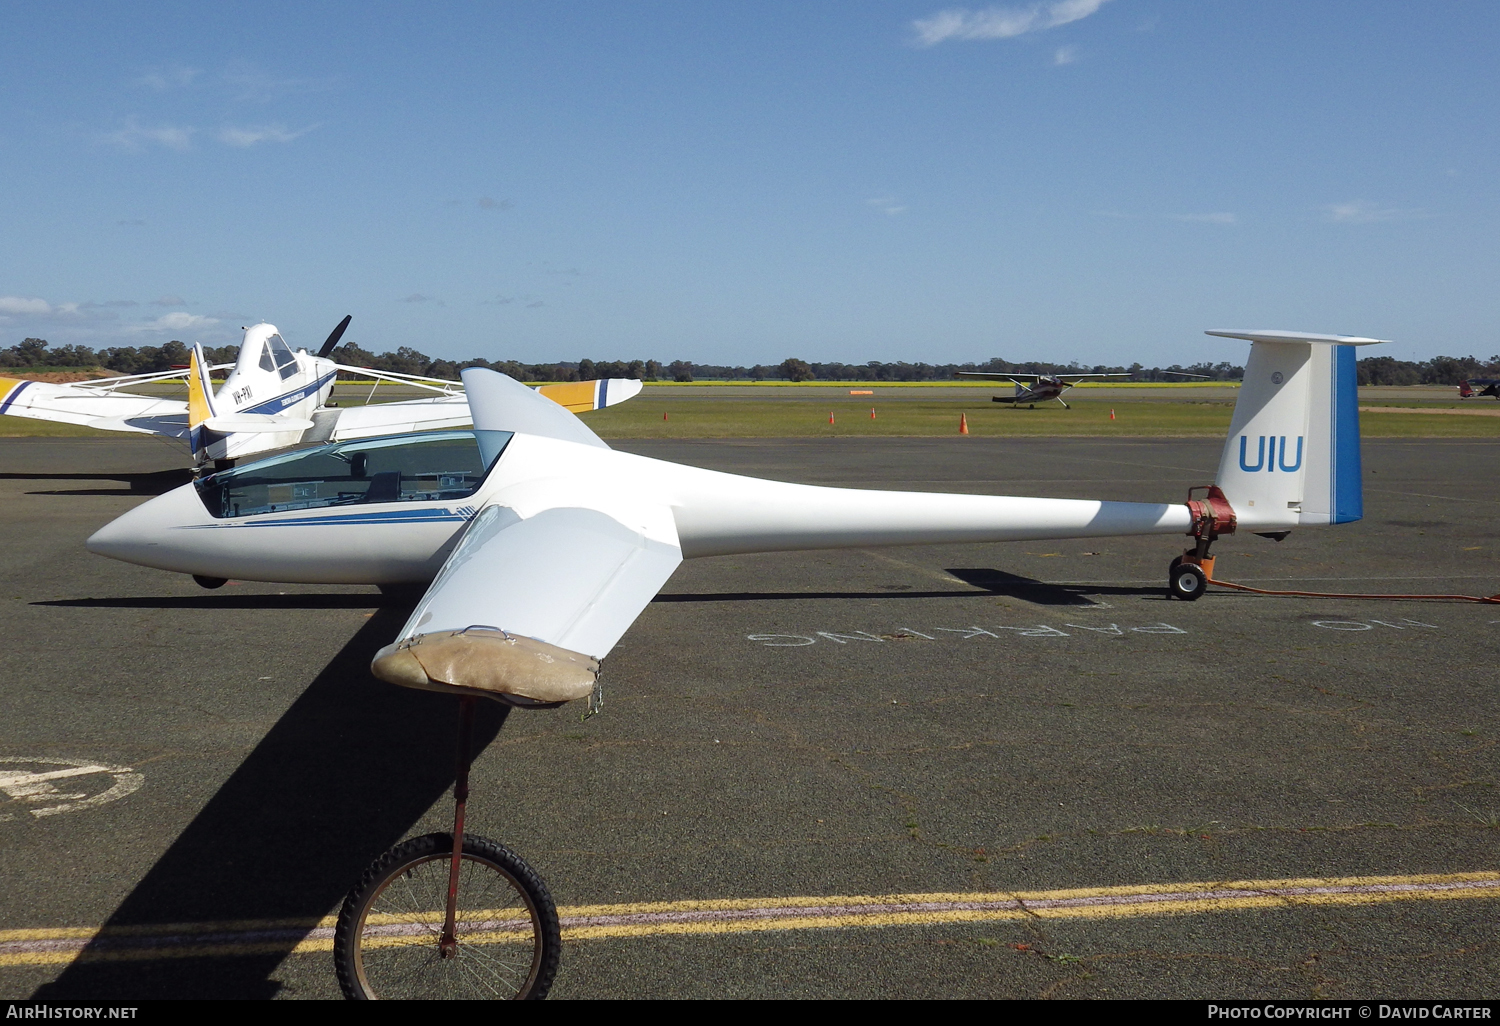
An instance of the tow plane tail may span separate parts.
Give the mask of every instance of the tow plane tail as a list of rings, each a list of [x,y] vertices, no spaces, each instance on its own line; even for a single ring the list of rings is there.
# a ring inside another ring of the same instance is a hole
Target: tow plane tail
[[[1208,331],[1212,335],[1250,340],[1252,346],[1216,480],[1244,529],[1268,533],[1297,527],[1346,523],[1363,518],[1356,362],[1356,347],[1386,341],[1370,338],[1271,331]]]
[[[195,343],[191,351],[187,382],[189,394],[188,409],[189,443],[195,460],[202,463],[207,447],[213,439],[213,432],[204,424],[215,416],[214,395],[209,376],[208,364],[200,343]]]

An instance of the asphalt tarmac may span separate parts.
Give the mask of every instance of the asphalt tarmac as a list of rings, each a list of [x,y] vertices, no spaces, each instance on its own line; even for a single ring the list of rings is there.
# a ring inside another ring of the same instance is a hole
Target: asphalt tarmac
[[[1177,540],[1152,538],[725,557],[685,563],[606,661],[603,711],[484,712],[469,829],[512,845],[546,878],[560,907],[726,900],[725,908],[920,893],[883,920],[829,914],[704,933],[653,924],[567,939],[553,997],[1493,997],[1500,959],[1495,886],[1457,888],[1451,873],[1500,881],[1496,606],[1399,600],[1305,599],[1213,592],[1194,604],[1164,598],[1164,577]],[[151,440],[32,438],[0,441],[0,610],[0,995],[67,998],[336,997],[331,960],[310,930],[389,844],[448,826],[455,702],[375,682],[366,664],[406,618],[371,588],[235,584],[207,593],[185,578],[94,557],[82,545],[92,530],[183,477],[179,452]],[[1217,576],[1266,588],[1403,593],[1500,592],[1494,440],[1367,440],[1364,521],[1271,541],[1247,535],[1219,542]],[[629,451],[747,474],[834,485],[1171,501],[1213,476],[1217,442],[981,438],[618,442]],[[1257,881],[1248,898],[1119,907],[1120,894],[1165,895],[1223,881]],[[1033,903],[1011,916],[964,913],[957,895],[1022,893]],[[79,948],[100,925],[150,944]]]

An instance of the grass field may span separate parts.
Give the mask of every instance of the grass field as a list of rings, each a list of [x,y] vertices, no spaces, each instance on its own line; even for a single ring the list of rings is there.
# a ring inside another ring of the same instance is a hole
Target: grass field
[[[1118,404],[1071,398],[1071,411],[1054,404],[1028,409],[960,401],[904,402],[875,405],[875,419],[870,419],[871,406],[852,398],[845,402],[667,400],[639,399],[586,416],[591,427],[603,438],[702,438],[870,436],[929,436],[958,434],[961,415],[966,417],[970,434],[983,436],[1218,437],[1227,433],[1233,406],[1227,402],[1183,403],[1132,402]],[[1362,433],[1368,437],[1500,437],[1500,418],[1404,414],[1361,414]]]
[[[903,436],[958,435],[961,414],[965,416],[972,436],[1217,437],[1227,433],[1233,405],[1228,402],[1134,402],[1113,404],[1116,419],[1110,420],[1111,403],[1081,398],[1071,401],[1071,411],[1051,403],[1032,410],[964,400],[905,401],[874,405],[876,416],[871,419],[869,399],[756,401],[641,398],[585,416],[587,423],[603,438],[680,438]],[[1364,437],[1500,437],[1500,417],[1362,413],[1360,426]],[[0,437],[45,436],[121,436],[89,429],[7,416],[0,418]]]

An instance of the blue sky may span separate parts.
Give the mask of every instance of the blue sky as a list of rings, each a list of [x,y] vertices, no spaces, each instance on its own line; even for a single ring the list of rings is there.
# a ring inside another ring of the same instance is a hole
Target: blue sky
[[[0,49],[0,346],[31,336],[98,346],[237,341],[240,325],[270,319],[297,345],[316,346],[344,313],[355,315],[347,340],[378,351],[407,344],[436,355],[540,360],[649,357],[698,361],[1035,359],[1150,364],[1244,357],[1241,344],[1203,337],[1202,328],[1276,328],[1392,337],[1397,357],[1500,352],[1500,146],[1500,5],[1485,1],[1067,0],[968,7],[912,2],[695,3],[6,4]]]

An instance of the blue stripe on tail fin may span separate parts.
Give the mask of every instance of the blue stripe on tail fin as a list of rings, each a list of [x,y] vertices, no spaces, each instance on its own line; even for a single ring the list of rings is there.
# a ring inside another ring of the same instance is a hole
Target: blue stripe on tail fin
[[[1333,360],[1332,375],[1332,408],[1333,436],[1331,523],[1345,523],[1360,520],[1363,515],[1362,492],[1362,473],[1357,385],[1356,348],[1351,345],[1336,345],[1331,347]]]

